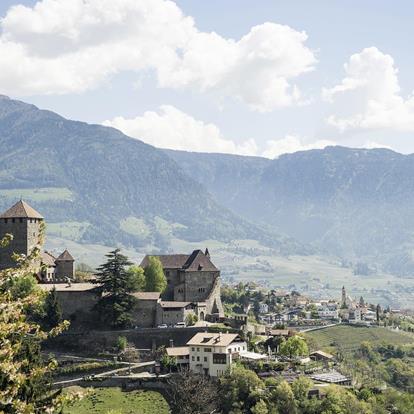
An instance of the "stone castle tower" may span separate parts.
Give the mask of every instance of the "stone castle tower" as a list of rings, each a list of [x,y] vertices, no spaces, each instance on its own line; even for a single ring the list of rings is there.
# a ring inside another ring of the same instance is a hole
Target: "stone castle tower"
[[[9,245],[5,248],[0,248],[0,270],[16,266],[16,262],[12,258],[13,253],[28,255],[34,247],[38,246],[39,242],[39,236],[44,218],[35,210],[25,202],[20,200],[9,209],[0,215],[0,239],[8,233],[13,234],[13,239]]]

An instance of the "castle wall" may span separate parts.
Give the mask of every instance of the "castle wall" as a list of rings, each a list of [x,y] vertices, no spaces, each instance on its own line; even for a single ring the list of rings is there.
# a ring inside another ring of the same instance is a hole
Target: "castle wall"
[[[86,314],[91,312],[98,300],[97,296],[94,292],[90,290],[82,291],[59,291],[59,289],[56,293],[60,304],[62,309],[63,318],[69,320],[73,319],[82,314]]]
[[[190,272],[183,272],[185,277],[185,301],[194,302],[202,302],[206,301],[210,293],[213,288],[215,280],[219,277],[219,271],[192,271]]]
[[[133,322],[135,326],[148,328],[156,325],[157,313],[157,308],[158,300],[139,300],[134,310],[133,315]]]
[[[177,269],[171,269],[165,268],[164,271],[167,281],[167,286],[165,290],[162,295],[163,300],[177,300],[175,299],[174,298],[174,289],[180,282],[180,277],[179,273]]]

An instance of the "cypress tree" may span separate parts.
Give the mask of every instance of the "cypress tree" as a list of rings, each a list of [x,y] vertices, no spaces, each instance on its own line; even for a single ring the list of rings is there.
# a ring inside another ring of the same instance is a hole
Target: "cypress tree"
[[[159,258],[152,256],[149,259],[149,264],[145,267],[144,272],[146,280],[145,290],[149,292],[163,292],[167,286],[167,281],[163,271],[163,268]]]
[[[57,294],[55,287],[54,286],[46,298],[45,303],[46,322],[49,327],[55,327],[62,322],[62,311],[60,303],[58,299]]]

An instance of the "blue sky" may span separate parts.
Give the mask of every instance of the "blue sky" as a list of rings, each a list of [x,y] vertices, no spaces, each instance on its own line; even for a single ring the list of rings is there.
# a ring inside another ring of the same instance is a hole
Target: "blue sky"
[[[360,147],[389,147],[401,152],[414,152],[414,78],[414,55],[410,51],[410,42],[414,37],[412,22],[414,7],[410,1],[315,1],[180,0],[173,4],[160,0],[84,0],[2,1],[0,7],[2,33],[0,39],[0,92],[57,112],[69,118],[114,126],[135,137],[157,146],[200,151],[227,152],[275,157],[282,153],[337,144]],[[28,8],[9,9],[15,5],[23,5]]]

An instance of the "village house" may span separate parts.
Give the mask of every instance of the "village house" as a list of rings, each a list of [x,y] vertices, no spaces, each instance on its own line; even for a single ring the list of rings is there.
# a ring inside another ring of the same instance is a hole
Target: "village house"
[[[247,346],[246,342],[242,340],[238,334],[222,333],[206,333],[201,332],[196,334],[187,344],[189,350],[190,364],[190,370],[194,372],[215,377],[222,375],[234,360],[238,359],[239,355],[247,350]]]

